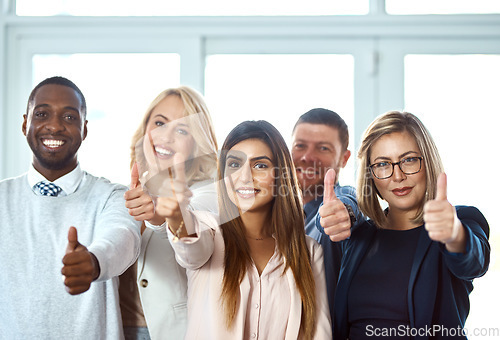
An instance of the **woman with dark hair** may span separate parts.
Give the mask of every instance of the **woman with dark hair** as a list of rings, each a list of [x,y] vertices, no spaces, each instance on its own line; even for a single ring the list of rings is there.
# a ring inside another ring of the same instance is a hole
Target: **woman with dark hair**
[[[341,206],[334,214],[328,198],[320,211],[320,222],[332,239],[339,241],[344,239],[342,265],[335,298],[334,317],[334,339],[363,339],[381,335],[384,339],[433,339],[466,338],[464,326],[469,310],[469,295],[473,287],[472,280],[483,275],[488,269],[490,253],[488,223],[479,210],[473,207],[451,205],[447,199],[447,183],[438,151],[430,134],[417,117],[410,113],[391,111],[378,117],[366,130],[358,153],[359,163],[357,196],[360,209],[370,219],[351,228],[349,223],[329,223],[333,221],[349,221],[347,211]],[[380,198],[386,202],[387,209],[382,208]]]
[[[266,121],[247,121],[240,124],[230,132],[224,143],[219,161],[219,217],[206,212],[192,211],[182,208],[190,199],[182,195],[178,196],[181,202],[174,202],[170,199],[158,198],[157,211],[168,216],[169,237],[179,263],[188,270],[188,327],[185,339],[331,339],[331,329],[325,283],[322,248],[315,241],[305,235],[301,197],[292,160],[285,142],[277,130]],[[183,182],[183,172],[179,165],[175,168],[177,185]]]

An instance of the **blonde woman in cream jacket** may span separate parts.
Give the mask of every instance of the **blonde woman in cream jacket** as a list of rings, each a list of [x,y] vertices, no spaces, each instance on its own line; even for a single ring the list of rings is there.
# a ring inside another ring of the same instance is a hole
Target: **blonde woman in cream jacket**
[[[201,95],[188,86],[164,90],[151,104],[132,140],[132,182],[130,190],[125,194],[126,204],[130,214],[137,220],[143,221],[142,232],[141,250],[137,264],[122,275],[120,282],[120,297],[123,323],[126,339],[136,339],[149,334],[151,339],[184,339],[187,322],[187,281],[185,269],[179,266],[176,261],[166,233],[165,218],[155,208],[157,197],[174,194],[168,191],[173,172],[174,157],[181,157],[185,160],[184,175],[190,190],[191,200],[187,209],[203,210],[215,212],[217,208],[217,197],[213,179],[216,171],[216,157],[217,145],[214,130],[208,110]]]

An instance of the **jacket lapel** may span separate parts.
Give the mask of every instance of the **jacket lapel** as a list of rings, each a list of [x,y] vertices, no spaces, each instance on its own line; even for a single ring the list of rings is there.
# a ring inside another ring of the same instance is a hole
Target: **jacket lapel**
[[[143,273],[145,261],[145,256],[148,245],[153,234],[153,231],[149,228],[145,228],[145,229],[141,236],[141,249],[137,262],[137,278],[139,279]]]
[[[408,288],[408,307],[410,326],[411,328],[418,327],[417,322],[420,313],[415,309],[416,305],[414,296],[415,292],[415,287],[417,278],[422,277],[422,273],[419,272],[423,270],[422,265],[432,243],[432,241],[429,237],[425,229],[423,229],[420,234],[411,269]],[[425,296],[429,301],[435,301],[435,297],[437,288],[428,286],[430,289],[427,293],[431,294]],[[432,311],[429,312],[427,317],[432,318]],[[426,282],[426,286],[432,283],[430,282]],[[430,274],[424,272],[424,276]],[[428,271],[429,267],[424,269]]]

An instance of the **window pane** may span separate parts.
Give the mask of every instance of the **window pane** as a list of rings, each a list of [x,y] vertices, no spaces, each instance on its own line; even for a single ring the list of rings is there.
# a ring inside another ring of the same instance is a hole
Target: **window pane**
[[[500,13],[500,1],[496,0],[481,0],[467,1],[445,0],[421,0],[417,1],[413,0],[386,0],[386,11],[390,14],[461,14],[477,14]]]
[[[205,95],[215,124],[219,145],[221,145],[229,131],[242,121],[264,119],[273,124],[281,133],[286,141],[290,143],[293,126],[300,115],[313,108],[322,107],[333,110],[343,117],[351,131],[350,149],[354,146],[352,135],[354,104],[354,86],[353,82],[354,58],[350,55],[214,55],[207,58],[205,81]],[[341,172],[341,184],[354,184],[354,156],[348,163],[348,167]]]
[[[496,170],[500,168],[500,158],[496,156],[498,141],[498,119],[500,112],[497,99],[500,92],[500,55],[408,55],[405,59],[405,98],[407,110],[418,115],[429,129],[437,144],[448,176],[448,198],[452,204],[474,205],[479,208],[486,217],[491,227],[490,241],[492,250],[500,247],[500,231],[497,227],[500,222],[497,205],[499,184],[496,179]],[[465,327],[470,331],[477,327],[493,327],[498,325],[497,306],[491,301],[500,301],[500,257],[498,253],[493,252],[488,273],[483,277],[474,281],[475,288],[471,295],[471,312]]]
[[[229,0],[196,0],[174,1],[152,0],[135,1],[129,0],[109,0],[105,1],[91,0],[48,0],[44,1],[34,0],[17,0],[16,14],[23,16],[42,16],[63,15],[86,16],[205,16],[252,15],[357,15],[367,14],[369,10],[369,0],[351,0],[347,1],[315,0],[304,1],[294,0],[256,0],[248,2]]]
[[[161,91],[169,87],[178,86],[180,79],[180,58],[178,54],[73,54],[71,55],[34,55],[33,60],[33,86],[48,77],[56,75],[64,76],[75,82],[86,97],[87,105],[88,134],[80,149],[79,160],[83,169],[94,175],[105,177],[113,181],[128,185],[130,181],[129,171],[131,138],[140,123],[149,104]]]

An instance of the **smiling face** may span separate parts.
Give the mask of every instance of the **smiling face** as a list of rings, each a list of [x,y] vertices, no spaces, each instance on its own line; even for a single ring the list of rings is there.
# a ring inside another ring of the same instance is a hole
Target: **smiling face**
[[[77,165],[77,152],[87,133],[87,122],[84,118],[82,110],[82,100],[76,91],[67,86],[52,84],[48,84],[39,88],[30,104],[28,112],[23,121],[22,130],[33,153],[33,167],[49,180],[54,180],[72,171]]]
[[[178,95],[170,95],[158,103],[158,104],[153,110],[146,127],[146,132],[143,145],[145,157],[149,167],[157,172],[173,166],[173,158],[176,153],[180,153],[185,161],[191,156],[194,145],[194,140],[189,127],[188,121],[184,115],[184,104]]]
[[[228,195],[232,203],[239,207],[241,212],[269,211],[272,205],[274,198],[275,174],[273,155],[268,145],[259,139],[249,139],[241,142],[232,147],[227,154],[225,165],[225,184]]]
[[[318,195],[322,195],[323,191],[324,178],[328,169],[333,168],[337,174],[336,183],[338,179],[339,169],[345,167],[350,155],[350,150],[343,151],[342,144],[340,140],[338,129],[322,124],[301,123],[297,125],[294,131],[291,153],[296,169],[298,180],[304,195],[305,202],[312,200]]]
[[[414,216],[422,206],[426,190],[426,169],[423,161],[421,170],[415,174],[407,175],[403,173],[398,165],[394,165],[394,171],[391,177],[384,179],[373,178],[376,187],[382,198],[388,202],[389,208],[389,214],[400,213],[409,213]],[[371,149],[370,160],[370,164],[388,161],[394,163],[413,157],[418,157],[422,156],[414,137],[407,132],[397,132],[383,136],[374,143]]]

